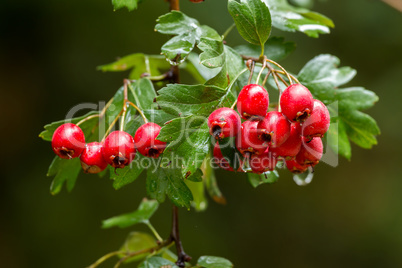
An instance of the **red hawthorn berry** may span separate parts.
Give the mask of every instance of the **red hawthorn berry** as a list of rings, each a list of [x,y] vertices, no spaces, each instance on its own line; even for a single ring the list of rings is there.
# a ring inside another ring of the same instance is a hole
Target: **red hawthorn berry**
[[[310,115],[313,109],[313,96],[307,88],[300,84],[293,84],[286,88],[282,94],[280,100],[280,104],[283,114],[290,120],[294,122],[304,122]]]
[[[267,113],[266,117],[261,121],[260,121],[258,125],[259,135],[259,139],[269,144],[269,146],[273,148],[278,147],[284,143],[288,138],[290,134],[290,124],[286,117],[280,112],[272,111]]]
[[[312,138],[314,139],[309,140],[304,137],[302,139],[302,146],[299,153],[296,156],[296,160],[299,164],[304,165],[314,165],[318,164],[318,163],[321,158],[323,154],[323,144],[321,138],[317,137]]]
[[[266,152],[260,155],[252,155],[249,161],[250,168],[251,168],[254,173],[261,174],[268,171],[272,171],[275,169],[277,162],[277,158],[267,150]]]
[[[126,132],[122,131],[114,131],[108,135],[103,144],[103,148],[102,152],[104,160],[114,168],[123,168],[132,162],[135,157],[136,151],[134,144],[134,140],[132,136]]]
[[[75,158],[79,156],[85,148],[85,137],[83,132],[80,127],[74,124],[70,123],[65,123],[57,128],[54,132],[52,138],[52,148],[56,155],[58,155],[60,158],[67,159]]]
[[[322,102],[318,100],[314,100],[314,107],[310,117],[302,124],[302,135],[310,140],[313,137],[323,137],[324,134],[328,131],[330,124],[330,117],[329,112],[327,108]]]
[[[228,137],[232,137],[236,136],[240,129],[241,121],[240,117],[237,112],[232,109],[224,107],[225,108],[220,108],[211,113],[208,119],[208,125],[211,136],[212,135],[217,139],[222,139]]]
[[[147,157],[157,158],[164,150],[166,146],[166,142],[163,142],[157,139],[158,134],[159,135],[161,128],[158,124],[150,122],[145,124],[144,124],[139,128],[137,130],[134,137],[135,146],[138,151],[143,155]]]
[[[274,155],[278,157],[282,157],[286,159],[290,159],[295,157],[297,155],[301,148],[302,142],[301,132],[301,128],[300,123],[296,122],[292,123],[291,122],[290,134],[287,140],[281,145],[275,148],[270,148],[270,152]]]
[[[291,160],[287,160],[286,159],[285,164],[287,168],[290,172],[298,174],[303,173],[307,170],[310,165],[302,165],[298,163],[295,159]]]
[[[237,108],[242,118],[246,120],[252,117],[263,117],[266,115],[269,105],[269,97],[268,93],[262,86],[255,84],[250,84],[243,87],[238,96],[237,103]]]
[[[240,131],[236,138],[236,146],[240,153],[245,156],[248,154],[260,154],[264,153],[268,146],[268,142],[262,141],[264,140],[259,139],[259,132],[257,128],[259,121],[253,120],[249,120],[242,123]]]
[[[86,145],[86,146],[80,157],[81,165],[85,173],[95,174],[100,172],[104,170],[107,166],[108,164],[104,159],[102,153],[103,144],[98,142],[92,142],[87,144]]]

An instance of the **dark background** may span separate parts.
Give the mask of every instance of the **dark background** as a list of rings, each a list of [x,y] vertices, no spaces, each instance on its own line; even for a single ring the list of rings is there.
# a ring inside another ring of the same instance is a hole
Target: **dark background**
[[[68,110],[77,103],[108,100],[120,85],[125,75],[121,73],[100,73],[95,67],[134,52],[157,54],[167,38],[153,31],[156,18],[167,11],[168,6],[161,0],[147,0],[138,11],[129,13],[125,10],[114,12],[110,0],[2,0],[0,4],[0,105],[1,109],[0,252],[0,266],[9,268],[20,267],[62,268],[85,267],[104,254],[120,247],[129,231],[147,229],[141,225],[128,230],[113,229],[101,231],[100,222],[105,218],[134,210],[145,195],[144,177],[116,192],[108,179],[81,174],[71,195],[64,191],[56,197],[49,194],[50,179],[45,176],[53,154],[49,144],[37,138],[44,124],[64,118]],[[343,66],[350,66],[358,70],[358,76],[348,85],[365,87],[379,94],[380,102],[368,112],[377,120],[382,131],[378,145],[369,151],[353,146],[352,162],[342,159],[336,169],[321,163],[317,168],[313,183],[306,187],[297,186],[288,173],[283,173],[278,183],[253,189],[246,180],[246,176],[218,171],[219,183],[229,202],[225,207],[211,202],[208,211],[201,213],[181,209],[181,235],[187,252],[195,258],[201,255],[215,255],[229,258],[239,267],[402,267],[402,159],[401,110],[402,44],[402,14],[378,0],[330,0],[316,3],[314,10],[325,14],[334,20],[336,27],[331,34],[313,40],[300,33],[293,34],[274,31],[273,35],[286,35],[287,39],[296,41],[298,46],[294,54],[281,63],[290,71],[297,72],[311,58],[321,53],[329,53],[340,57]],[[226,1],[212,0],[196,5],[183,0],[182,7],[184,12],[215,28],[221,33],[233,22],[226,10]],[[163,236],[168,236],[170,225],[170,204],[166,201],[151,220]],[[227,38],[230,45],[241,44],[240,36],[235,31]],[[103,267],[113,266],[111,261]]]

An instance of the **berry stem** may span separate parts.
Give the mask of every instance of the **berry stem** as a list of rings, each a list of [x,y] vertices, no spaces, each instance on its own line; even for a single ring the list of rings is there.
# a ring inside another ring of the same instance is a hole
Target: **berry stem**
[[[76,125],[78,126],[87,121],[94,118],[99,117],[100,117],[100,114],[96,114],[89,116],[79,121]]]
[[[252,61],[251,59],[250,74],[248,80],[248,84],[252,83],[251,82],[252,77],[254,72],[255,66],[255,61]]]
[[[224,33],[222,37],[222,41],[223,39],[224,41],[229,34],[235,27],[236,26],[234,22]]]
[[[267,61],[264,61],[260,71],[258,75],[256,80],[256,84],[259,84],[259,81],[262,73],[265,68],[267,63],[265,62]]]
[[[127,101],[127,103],[136,109],[139,113],[143,119],[145,124],[149,122],[148,121],[144,114],[143,113],[140,108],[130,101]]]
[[[122,115],[123,111],[122,109],[120,112],[113,121],[110,125],[106,132],[105,133],[101,141],[103,142],[112,129],[113,127],[116,123],[120,116]]]
[[[162,242],[163,240],[159,234],[150,222],[151,221],[148,220],[144,221],[144,225],[145,223],[152,232],[159,242]]]
[[[95,268],[97,267],[104,262],[110,258],[120,254],[124,254],[127,252],[123,251],[113,251],[115,252],[111,252],[105,255],[100,258],[94,263],[87,267],[88,268]]]
[[[280,65],[276,62],[272,60],[265,58],[265,61],[269,62],[275,65],[281,69],[286,75],[288,79],[290,84],[293,84],[293,82],[288,72]]]
[[[269,70],[263,81],[262,86],[263,87],[265,87],[266,81],[267,83],[268,78],[271,73],[271,70]]]
[[[179,0],[169,0],[170,6],[170,10],[173,11],[171,10],[175,10],[179,11],[180,9],[180,5]]]
[[[225,94],[221,99],[221,100],[218,104],[217,106],[221,105],[222,103],[230,92],[231,92],[231,88],[232,88],[234,84],[241,75],[247,71],[248,71],[248,68],[246,68],[241,71],[237,75],[231,82],[228,87]],[[234,106],[237,102],[237,99],[234,104]]]

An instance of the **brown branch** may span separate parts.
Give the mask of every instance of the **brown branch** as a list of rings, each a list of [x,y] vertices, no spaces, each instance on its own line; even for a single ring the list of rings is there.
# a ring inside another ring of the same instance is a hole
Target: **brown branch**
[[[179,11],[180,9],[180,7],[179,0],[169,0],[170,6],[170,10],[173,11],[171,10],[175,10]]]
[[[402,2],[399,0],[381,0],[397,10],[401,12],[402,12]]]
[[[178,208],[175,206],[173,206],[172,213],[172,230],[171,232],[170,239],[175,242],[178,258],[176,265],[180,267],[180,268],[184,268],[185,266],[185,262],[189,262],[191,259],[191,257],[185,253],[180,239],[179,230],[178,212]]]

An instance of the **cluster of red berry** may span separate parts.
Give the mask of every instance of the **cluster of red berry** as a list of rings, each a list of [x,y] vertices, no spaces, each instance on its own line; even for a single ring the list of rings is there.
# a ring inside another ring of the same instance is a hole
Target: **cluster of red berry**
[[[92,142],[85,145],[85,137],[81,127],[71,123],[66,123],[58,127],[55,131],[52,138],[52,147],[54,152],[60,157],[66,159],[70,159],[80,157],[82,169],[87,173],[98,173],[104,170],[108,164],[115,168],[123,168],[131,163],[135,157],[137,149],[143,155],[147,157],[157,158],[165,150],[166,143],[155,139],[159,134],[161,127],[152,122],[143,124],[132,137],[129,133],[122,131],[115,131],[111,133],[101,142]]]
[[[298,173],[304,172],[311,166],[315,166],[321,158],[323,153],[323,144],[321,138],[329,130],[330,118],[328,110],[322,102],[315,99],[307,88],[300,84],[292,84],[281,93],[279,111],[268,111],[269,103],[269,96],[267,91],[262,87],[256,84],[248,84],[240,91],[237,101],[237,109],[239,113],[229,108],[220,108],[211,113],[208,119],[208,125],[211,133],[218,141],[215,145],[213,152],[215,161],[221,168],[232,171],[234,170],[227,159],[223,156],[219,140],[228,137],[235,137],[237,150],[243,155],[244,159],[237,171],[244,171],[244,160],[248,161],[248,165],[252,172],[260,174],[265,172],[274,170],[278,160],[284,160],[286,166],[291,172]],[[247,120],[242,123],[240,118]]]

